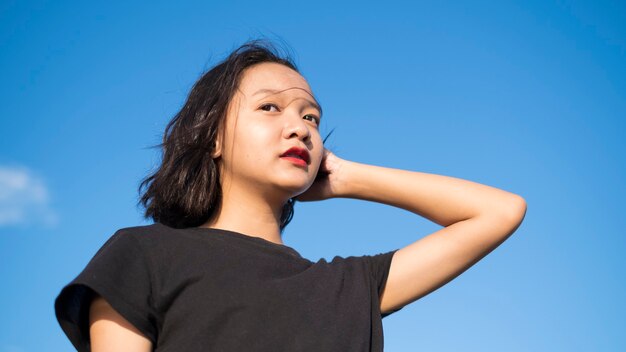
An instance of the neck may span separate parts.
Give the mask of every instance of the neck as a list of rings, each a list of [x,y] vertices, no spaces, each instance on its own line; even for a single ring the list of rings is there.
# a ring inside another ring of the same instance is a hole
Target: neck
[[[267,195],[256,192],[245,191],[241,189],[233,187],[225,187],[223,190],[221,206],[217,209],[214,218],[201,226],[202,227],[215,228],[228,230],[241,233],[247,235],[261,238],[279,244],[283,244],[280,232],[280,218],[284,202],[277,199],[268,199]]]

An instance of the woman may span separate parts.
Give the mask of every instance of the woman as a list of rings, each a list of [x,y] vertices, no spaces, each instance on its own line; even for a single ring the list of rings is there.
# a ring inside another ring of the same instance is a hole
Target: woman
[[[61,326],[78,351],[383,351],[382,318],[430,293],[462,273],[508,238],[523,220],[527,206],[520,196],[495,188],[451,177],[373,166],[341,159],[325,148],[319,132],[322,110],[307,82],[290,60],[279,56],[270,45],[257,41],[246,43],[198,79],[182,109],[168,125],[164,134],[162,165],[141,184],[143,206],[156,224],[120,229],[102,247],[79,276],[63,289],[54,305]],[[403,248],[371,256],[336,257],[331,261],[310,262],[282,242],[281,233],[293,215],[293,201],[326,200],[337,196],[374,201],[406,209],[446,227]]]

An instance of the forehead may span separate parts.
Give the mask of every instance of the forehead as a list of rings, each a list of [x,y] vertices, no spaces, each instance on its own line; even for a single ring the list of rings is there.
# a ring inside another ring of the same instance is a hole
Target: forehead
[[[312,92],[306,80],[299,73],[284,65],[276,63],[262,63],[253,66],[245,70],[240,83],[239,90],[245,95],[249,97],[256,92],[260,90],[273,91],[287,91],[295,93],[298,92],[303,94],[313,96]]]

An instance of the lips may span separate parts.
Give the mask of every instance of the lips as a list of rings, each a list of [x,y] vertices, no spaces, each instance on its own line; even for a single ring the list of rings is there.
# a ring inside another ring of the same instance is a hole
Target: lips
[[[295,157],[299,158],[303,160],[308,164],[310,163],[310,157],[308,151],[305,149],[296,147],[292,147],[286,151],[282,154],[281,153],[281,157],[287,157],[285,156]]]

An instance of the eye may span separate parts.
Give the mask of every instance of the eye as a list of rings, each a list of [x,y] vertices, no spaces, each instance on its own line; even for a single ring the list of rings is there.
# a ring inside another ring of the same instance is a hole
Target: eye
[[[317,115],[309,114],[308,114],[303,117],[303,118],[316,123],[316,125],[319,125],[320,121],[319,117],[315,116]]]
[[[265,110],[263,111],[275,112],[279,111],[278,106],[272,103],[266,103],[261,106],[260,109]],[[271,110],[274,109],[276,110]]]

